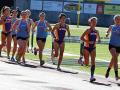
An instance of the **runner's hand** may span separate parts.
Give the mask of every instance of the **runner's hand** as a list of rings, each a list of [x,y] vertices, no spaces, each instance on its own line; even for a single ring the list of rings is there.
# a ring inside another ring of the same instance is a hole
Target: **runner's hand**
[[[110,36],[109,35],[109,33],[106,33],[106,37]]]
[[[57,41],[60,39],[56,38],[54,39]]]

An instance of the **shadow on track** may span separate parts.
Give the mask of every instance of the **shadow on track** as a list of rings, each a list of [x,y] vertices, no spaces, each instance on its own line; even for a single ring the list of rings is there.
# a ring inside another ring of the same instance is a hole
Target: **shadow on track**
[[[89,82],[92,84],[98,85],[111,87],[111,84],[107,84],[102,82],[97,82],[97,81],[91,83],[90,81],[86,80],[82,80],[88,82]]]

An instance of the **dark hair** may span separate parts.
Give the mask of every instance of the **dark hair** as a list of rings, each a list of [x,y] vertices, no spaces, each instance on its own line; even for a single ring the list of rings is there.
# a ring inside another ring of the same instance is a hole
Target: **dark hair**
[[[88,19],[88,23],[89,23],[94,19],[97,21],[98,20],[97,17],[91,17]]]
[[[11,13],[17,12],[17,10],[12,10]]]
[[[63,16],[66,18],[66,14],[62,13],[60,13],[59,16],[60,20]]]
[[[40,12],[39,14],[39,18],[41,16],[46,16],[45,12]]]
[[[4,6],[1,10],[1,16],[5,11],[5,10],[9,9],[10,11],[10,7],[6,6]]]

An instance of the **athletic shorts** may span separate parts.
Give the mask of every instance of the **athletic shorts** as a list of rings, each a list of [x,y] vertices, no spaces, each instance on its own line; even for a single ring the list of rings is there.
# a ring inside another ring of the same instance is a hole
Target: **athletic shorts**
[[[65,42],[63,41],[58,41],[60,40],[56,41],[58,40],[53,40],[60,45],[63,43]]]
[[[24,38],[26,37],[17,37],[17,40],[21,39],[22,40],[27,40],[28,38],[29,37]]]
[[[16,34],[15,34],[11,36],[13,37],[12,38],[16,37]]]
[[[109,44],[109,50],[113,48],[115,48],[117,53],[120,53],[120,47],[119,47]]]
[[[46,42],[46,38],[38,38],[37,36],[36,40],[39,41],[39,40],[43,42],[44,44]]]
[[[84,49],[85,49],[90,53],[97,48],[95,47],[84,47]]]
[[[10,35],[12,33],[10,32],[2,32],[2,34],[6,36],[6,37]]]

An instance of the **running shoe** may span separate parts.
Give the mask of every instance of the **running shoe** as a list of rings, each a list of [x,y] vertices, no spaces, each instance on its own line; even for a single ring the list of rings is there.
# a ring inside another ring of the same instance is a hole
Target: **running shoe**
[[[115,78],[117,82],[120,78],[120,77],[115,77]]]
[[[110,77],[109,76],[109,72],[107,71],[105,75],[106,78]]]
[[[13,63],[14,62],[16,61],[14,57],[10,57],[12,58],[10,59]]]
[[[78,62],[82,67],[84,65],[82,60],[83,58],[84,57],[80,57],[78,61]]]
[[[10,59],[10,56],[8,54],[7,59]]]
[[[91,76],[90,81],[91,83],[95,81],[97,80],[93,77],[93,79]]]
[[[24,61],[19,63],[24,66],[26,65],[26,62]]]
[[[61,71],[61,68],[59,67],[57,67],[57,71]]]
[[[42,66],[46,63],[45,62],[44,60],[40,60],[40,66]]]
[[[1,56],[1,50],[0,52],[0,58]]]
[[[17,64],[21,64],[19,59],[16,57],[16,62]]]
[[[21,63],[21,65],[25,65],[26,63],[25,59],[23,59]]]
[[[34,55],[37,55],[37,50],[38,49],[34,48]]]

